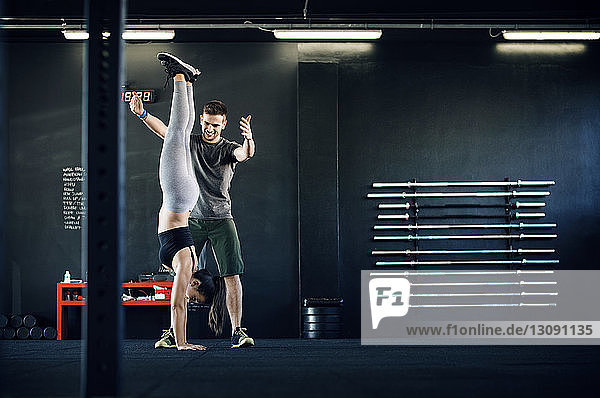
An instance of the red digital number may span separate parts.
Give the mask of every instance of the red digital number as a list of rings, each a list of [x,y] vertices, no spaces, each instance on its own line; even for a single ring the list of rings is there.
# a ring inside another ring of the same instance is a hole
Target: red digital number
[[[153,93],[151,89],[146,91],[123,91],[121,97],[124,102],[128,103],[132,100],[134,95],[139,96],[143,102],[152,102]]]

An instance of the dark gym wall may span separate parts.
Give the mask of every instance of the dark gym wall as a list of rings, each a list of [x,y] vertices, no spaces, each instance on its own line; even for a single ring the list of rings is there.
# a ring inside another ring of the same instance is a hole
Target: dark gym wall
[[[8,80],[8,101],[9,203],[7,211],[8,223],[8,253],[6,278],[11,281],[11,311],[16,314],[31,313],[54,324],[56,309],[56,283],[61,279],[66,269],[70,269],[74,277],[80,277],[80,267],[81,239],[79,231],[65,230],[63,224],[62,193],[63,189],[62,168],[68,166],[81,166],[81,152],[82,44],[48,44],[6,45],[9,56],[8,76],[16,76]]]
[[[233,212],[239,232],[246,269],[244,280],[244,317],[246,325],[258,336],[296,336],[298,331],[297,204],[296,128],[296,102],[297,50],[294,44],[204,44],[126,45],[127,80],[132,88],[156,89],[159,95],[158,102],[147,106],[150,112],[168,123],[172,84],[163,91],[165,75],[155,56],[159,50],[185,55],[187,61],[199,66],[203,73],[195,87],[196,106],[218,97],[229,106],[229,124],[224,134],[227,139],[242,142],[238,124],[241,115],[252,114],[253,130],[257,144],[257,155],[246,163],[238,165],[231,189]],[[32,313],[51,322],[55,319],[55,284],[68,268],[74,278],[80,277],[80,231],[64,230],[62,215],[62,167],[81,165],[81,82],[83,45],[79,43],[59,44],[11,44],[8,49],[10,56],[9,74],[28,77],[9,80],[9,168],[10,194],[9,201],[8,276],[12,282],[12,307],[6,311]],[[161,197],[157,174],[161,141],[129,112],[127,118],[127,265],[124,273],[127,279],[136,279],[138,274],[154,271],[158,268],[156,226]],[[142,324],[144,318],[132,313],[131,319],[141,319],[138,330],[159,329],[161,325]]]
[[[269,44],[204,44],[126,45],[127,79],[132,88],[163,88],[164,75],[155,57],[156,52],[165,51],[185,55],[186,61],[198,66],[202,73],[194,89],[196,108],[213,98],[226,102],[229,110],[227,127],[223,135],[227,139],[242,142],[239,126],[240,117],[252,114],[252,127],[257,148],[255,157],[237,166],[231,189],[233,213],[240,237],[246,269],[244,279],[244,322],[255,334],[265,336],[295,336],[298,328],[297,313],[298,282],[297,229],[296,102],[297,49],[295,45],[283,43]],[[128,115],[127,123],[128,201],[128,250],[127,278],[132,278],[140,272],[156,269],[158,245],[156,235],[156,222],[161,200],[157,172],[161,141],[132,115]],[[172,85],[162,92],[159,103],[147,106],[149,111],[168,123]],[[200,132],[198,123],[193,132]]]
[[[298,77],[299,95],[298,155],[299,163],[298,185],[299,189],[299,209],[301,298],[312,297],[339,297],[339,279],[338,275],[339,253],[338,162],[338,139],[337,134],[338,116],[337,112],[338,98],[338,80],[337,63],[299,63]]]
[[[600,257],[595,247],[600,229],[600,134],[600,72],[597,66],[600,59],[600,45],[587,45],[463,43],[442,43],[400,43],[393,45],[381,44],[355,52],[331,56],[339,58],[339,179],[342,256],[342,292],[346,305],[346,322],[352,336],[358,336],[360,316],[359,307],[359,270],[373,268],[375,259],[369,255],[371,250],[382,247],[372,241],[372,228],[376,221],[376,201],[365,197],[373,182],[409,181],[414,178],[422,181],[501,180],[505,178],[555,180],[546,210],[547,221],[558,223],[556,246],[561,269],[598,269]],[[310,45],[299,56],[304,59],[310,58]],[[401,248],[401,243],[387,246]]]
[[[365,198],[373,181],[446,180],[555,179],[548,202],[548,221],[558,222],[556,246],[561,269],[598,267],[598,254],[593,250],[600,226],[600,158],[600,76],[597,67],[600,56],[599,44],[551,45],[498,44],[487,41],[444,41],[337,44],[229,44],[127,45],[128,80],[134,88],[162,88],[162,75],[152,57],[157,50],[184,51],[204,72],[196,91],[196,103],[217,97],[228,103],[231,111],[226,138],[239,139],[236,124],[241,114],[252,113],[258,151],[254,160],[238,166],[232,188],[233,205],[247,267],[245,279],[245,318],[252,330],[263,336],[298,335],[298,252],[310,252],[311,247],[298,247],[298,189],[297,150],[302,164],[311,164],[310,153],[297,146],[297,129],[319,121],[320,116],[297,114],[296,98],[320,97],[309,72],[297,83],[298,63],[337,63],[337,84],[323,84],[323,100],[328,99],[333,86],[337,91],[338,127],[314,130],[312,140],[332,144],[337,138],[339,163],[337,178],[339,186],[340,255],[337,264],[324,265],[339,268],[338,281],[345,304],[347,336],[359,336],[359,270],[372,268],[372,227],[375,222],[375,202]],[[46,45],[29,44],[10,47],[10,68],[37,79],[10,80],[9,92],[13,98],[9,111],[10,247],[9,278],[19,280],[22,311],[43,313],[54,318],[54,285],[67,266],[76,269],[79,263],[79,234],[62,230],[60,166],[79,163],[81,46],[76,44]],[[128,205],[128,278],[156,267],[156,214],[161,201],[156,171],[161,142],[131,116],[127,119]],[[160,102],[149,107],[152,113],[167,119],[170,94],[161,92]],[[319,267],[303,269],[301,280],[318,280]],[[317,185],[329,199],[334,191]],[[332,255],[313,251],[312,257]],[[335,290],[318,294],[337,295],[337,283]],[[323,77],[315,67],[315,80]]]

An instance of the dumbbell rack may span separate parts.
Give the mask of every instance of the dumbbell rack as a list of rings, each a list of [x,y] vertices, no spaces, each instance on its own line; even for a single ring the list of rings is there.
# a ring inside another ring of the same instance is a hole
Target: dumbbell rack
[[[380,245],[386,245],[387,250],[375,249],[370,253],[377,258],[375,266],[388,268],[393,267],[446,266],[499,266],[511,268],[529,265],[554,265],[560,263],[558,259],[539,258],[531,259],[524,256],[539,255],[545,256],[557,252],[554,248],[527,248],[529,242],[551,241],[557,237],[553,230],[558,226],[553,223],[540,223],[540,219],[547,215],[542,211],[547,205],[540,200],[550,195],[547,187],[555,185],[555,181],[527,181],[505,178],[504,181],[478,182],[419,182],[415,179],[405,183],[373,183],[374,192],[366,196],[371,199],[379,199],[377,219],[379,224],[372,226],[375,233],[373,240]],[[484,230],[481,234],[456,233],[461,230]],[[405,256],[405,261],[390,261],[389,257]],[[438,246],[443,242],[451,249],[436,247],[436,241]],[[502,254],[502,258],[490,259],[490,255]],[[485,220],[482,222],[467,222],[468,219]],[[443,260],[427,260],[435,255]],[[495,233],[486,233],[491,230],[502,231]],[[441,214],[449,210],[455,213]],[[490,222],[499,218],[502,222]],[[408,201],[400,204],[398,199]],[[394,242],[393,247],[388,243],[379,242]]]

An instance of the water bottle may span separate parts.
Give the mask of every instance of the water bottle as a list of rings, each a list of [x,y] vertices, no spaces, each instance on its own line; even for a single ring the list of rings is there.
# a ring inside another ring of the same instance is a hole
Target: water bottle
[[[70,283],[71,280],[71,276],[69,271],[67,270],[64,275],[63,283]]]

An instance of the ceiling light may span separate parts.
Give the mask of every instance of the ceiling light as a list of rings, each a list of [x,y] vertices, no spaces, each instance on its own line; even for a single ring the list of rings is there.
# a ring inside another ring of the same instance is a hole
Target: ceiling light
[[[496,44],[495,51],[500,54],[512,56],[513,55],[529,55],[534,54],[557,55],[573,55],[585,53],[587,45],[583,43],[560,43],[538,42],[501,42]]]
[[[561,31],[504,31],[502,32],[504,39],[509,40],[596,40],[600,39],[600,32],[590,31],[571,32]]]
[[[174,30],[125,30],[122,35],[123,39],[128,40],[172,40],[175,36]]]
[[[122,33],[122,38],[125,40],[171,40],[174,38],[175,34],[174,30],[127,30]],[[85,40],[89,39],[89,33],[84,30],[64,30],[62,32],[65,38],[71,40]],[[103,37],[106,38],[110,37],[110,32],[103,32]]]
[[[65,38],[71,40],[85,40],[89,39],[89,34],[87,31],[83,30],[63,30],[62,32]],[[107,38],[111,36],[109,32],[103,32],[102,34],[103,38]]]
[[[89,38],[89,34],[87,31],[79,30],[63,30],[62,32],[65,38],[69,40],[86,40]]]
[[[308,30],[275,30],[273,31],[275,38],[279,39],[294,40],[372,40],[379,39],[382,34],[382,30],[320,30],[310,29]]]

